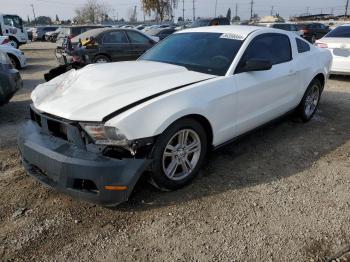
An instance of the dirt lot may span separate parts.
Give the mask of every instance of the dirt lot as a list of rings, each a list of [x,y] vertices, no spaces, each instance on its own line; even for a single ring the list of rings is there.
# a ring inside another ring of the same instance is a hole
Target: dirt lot
[[[143,181],[139,183],[130,201],[115,209],[109,209],[79,201],[45,188],[24,174],[16,144],[16,130],[28,115],[29,96],[32,89],[43,80],[43,74],[56,64],[50,46],[37,44],[25,47],[25,53],[29,59],[29,67],[21,72],[25,86],[12,100],[10,104],[0,107],[0,260],[5,261],[74,261],[105,260],[128,261],[132,260],[147,261],[323,261],[333,258],[350,260],[350,78],[333,78],[327,85],[319,111],[314,120],[307,124],[302,124],[292,118],[286,118],[210,155],[200,177],[191,185],[177,192],[165,193],[159,192]]]

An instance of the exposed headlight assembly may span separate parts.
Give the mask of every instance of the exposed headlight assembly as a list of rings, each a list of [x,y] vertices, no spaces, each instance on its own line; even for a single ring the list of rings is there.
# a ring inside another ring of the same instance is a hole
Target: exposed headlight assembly
[[[120,132],[120,130],[114,127],[109,127],[102,124],[94,123],[80,123],[81,126],[97,145],[109,145],[124,146],[128,146],[128,142],[129,142],[126,136]]]

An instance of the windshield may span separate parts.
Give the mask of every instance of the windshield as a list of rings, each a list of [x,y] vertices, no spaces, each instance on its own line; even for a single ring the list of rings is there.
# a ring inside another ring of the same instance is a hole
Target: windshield
[[[327,34],[325,37],[330,37],[345,38],[349,38],[350,36],[350,26],[339,26]]]
[[[183,66],[189,70],[203,73],[223,76],[225,75],[243,42],[242,40],[228,39],[227,34],[215,33],[180,33],[170,36],[161,42],[141,57],[140,60],[144,60],[160,62],[173,64]]]
[[[4,15],[3,17],[4,23],[5,25],[18,28],[20,29],[24,28],[23,27],[22,19],[19,16],[13,15]]]
[[[189,27],[192,28],[201,27],[208,26],[210,24],[210,20],[209,19],[205,20],[201,19],[199,20],[197,20],[192,23]]]

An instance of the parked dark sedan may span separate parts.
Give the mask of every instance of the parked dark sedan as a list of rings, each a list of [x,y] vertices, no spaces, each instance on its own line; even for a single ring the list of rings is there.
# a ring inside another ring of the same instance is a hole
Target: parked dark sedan
[[[115,61],[126,61],[135,60],[154,45],[157,42],[152,37],[133,29],[98,28],[88,31],[76,37],[71,40],[73,48],[81,44],[86,47],[86,54],[92,63],[103,63]],[[68,63],[73,59],[59,49],[56,49],[56,56],[61,65],[65,63],[65,59]]]
[[[159,40],[162,40],[169,36],[175,32],[176,32],[175,28],[161,28],[157,29],[153,29],[148,31],[147,34],[154,36],[159,38]]]
[[[303,33],[303,37],[307,40],[312,43],[314,43],[319,39],[326,35],[327,33],[331,31],[331,29],[327,26],[321,23],[309,23],[307,24],[299,24],[299,28]]]
[[[217,18],[212,18],[198,19],[192,23],[189,27],[192,28],[202,27],[207,26],[211,26],[226,25],[230,25],[230,20],[225,17],[219,17]]]
[[[6,104],[12,97],[15,93],[17,91],[22,87],[22,81],[19,72],[15,69],[13,67],[6,53],[0,51],[0,105]]]

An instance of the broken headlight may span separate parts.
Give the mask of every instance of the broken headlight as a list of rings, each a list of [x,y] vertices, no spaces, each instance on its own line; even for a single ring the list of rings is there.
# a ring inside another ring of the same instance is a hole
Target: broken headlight
[[[107,145],[126,146],[128,145],[128,141],[126,136],[120,132],[120,130],[114,127],[104,126],[103,124],[93,123],[80,123],[80,124],[83,129],[91,138],[94,142],[95,144],[100,145]]]

